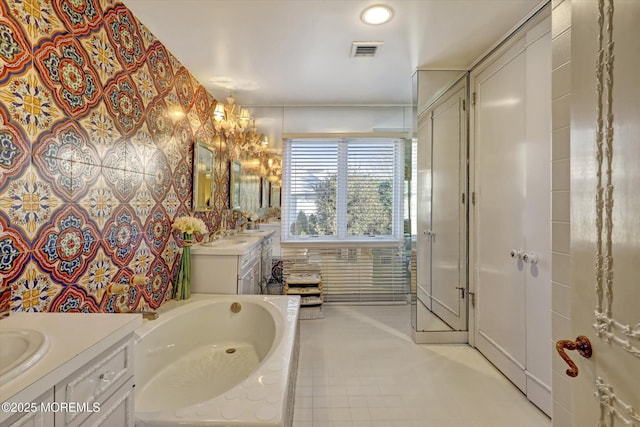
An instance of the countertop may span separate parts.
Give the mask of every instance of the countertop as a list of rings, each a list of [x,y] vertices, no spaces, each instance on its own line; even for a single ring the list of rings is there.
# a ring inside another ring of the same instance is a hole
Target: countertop
[[[73,313],[14,313],[0,321],[0,330],[21,329],[32,329],[43,333],[49,338],[49,349],[42,358],[31,367],[15,378],[0,386],[0,402],[30,402],[54,386],[76,370],[131,333],[143,323],[141,314]],[[13,414],[0,412],[0,423]]]
[[[220,240],[221,243],[212,243],[214,244],[202,243],[191,247],[191,255],[222,255],[237,256],[242,255],[249,250],[258,245],[264,238],[268,238],[274,234],[274,230],[260,230],[241,232],[228,236]],[[243,243],[228,245],[223,244],[226,241],[242,241]]]

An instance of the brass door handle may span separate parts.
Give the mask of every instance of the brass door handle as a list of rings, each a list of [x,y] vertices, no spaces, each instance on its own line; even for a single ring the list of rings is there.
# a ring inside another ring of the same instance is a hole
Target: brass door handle
[[[589,339],[585,336],[578,336],[575,341],[565,340],[560,340],[556,342],[556,349],[563,360],[569,365],[569,369],[566,370],[566,374],[571,377],[576,377],[578,374],[578,368],[571,358],[567,355],[565,350],[577,350],[580,355],[586,358],[590,358],[592,354],[592,347]]]

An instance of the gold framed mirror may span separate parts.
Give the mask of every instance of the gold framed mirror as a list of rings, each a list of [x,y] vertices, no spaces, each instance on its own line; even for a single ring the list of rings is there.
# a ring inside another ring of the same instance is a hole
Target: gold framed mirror
[[[241,178],[241,163],[235,159],[230,162],[230,168],[229,175],[230,179],[229,186],[229,203],[230,209],[240,209]]]
[[[213,148],[201,142],[194,143],[193,166],[193,211],[209,211],[213,210],[215,162],[215,153]]]

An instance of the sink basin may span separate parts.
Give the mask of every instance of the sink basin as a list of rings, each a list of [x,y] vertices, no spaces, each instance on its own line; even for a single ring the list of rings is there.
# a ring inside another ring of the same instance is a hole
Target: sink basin
[[[28,369],[41,359],[47,351],[49,347],[49,341],[45,335],[39,331],[27,329],[8,329],[6,330],[0,330],[0,384],[6,383],[14,378]]]
[[[247,240],[239,239],[221,239],[223,240],[219,240],[211,242],[205,244],[205,246],[213,247],[226,246],[240,245],[241,244],[247,243]]]

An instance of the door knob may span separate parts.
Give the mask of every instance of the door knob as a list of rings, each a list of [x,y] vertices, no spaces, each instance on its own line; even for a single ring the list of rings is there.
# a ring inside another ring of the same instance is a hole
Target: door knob
[[[524,252],[520,249],[512,249],[509,254],[511,258],[513,258],[522,259],[523,253]]]
[[[423,234],[427,236],[431,237],[435,236],[435,233],[431,231],[433,230],[428,229],[424,229],[426,230],[423,230]]]
[[[580,355],[586,358],[590,358],[592,354],[592,347],[589,339],[585,336],[578,336],[575,341],[565,340],[560,340],[556,342],[556,349],[563,360],[569,365],[569,369],[566,370],[566,374],[571,377],[576,377],[578,374],[578,368],[571,358],[567,355],[565,350],[577,350]]]
[[[536,253],[534,252],[529,252],[531,253],[526,253],[522,255],[522,260],[525,262],[533,264],[537,264],[538,260],[538,257]]]

